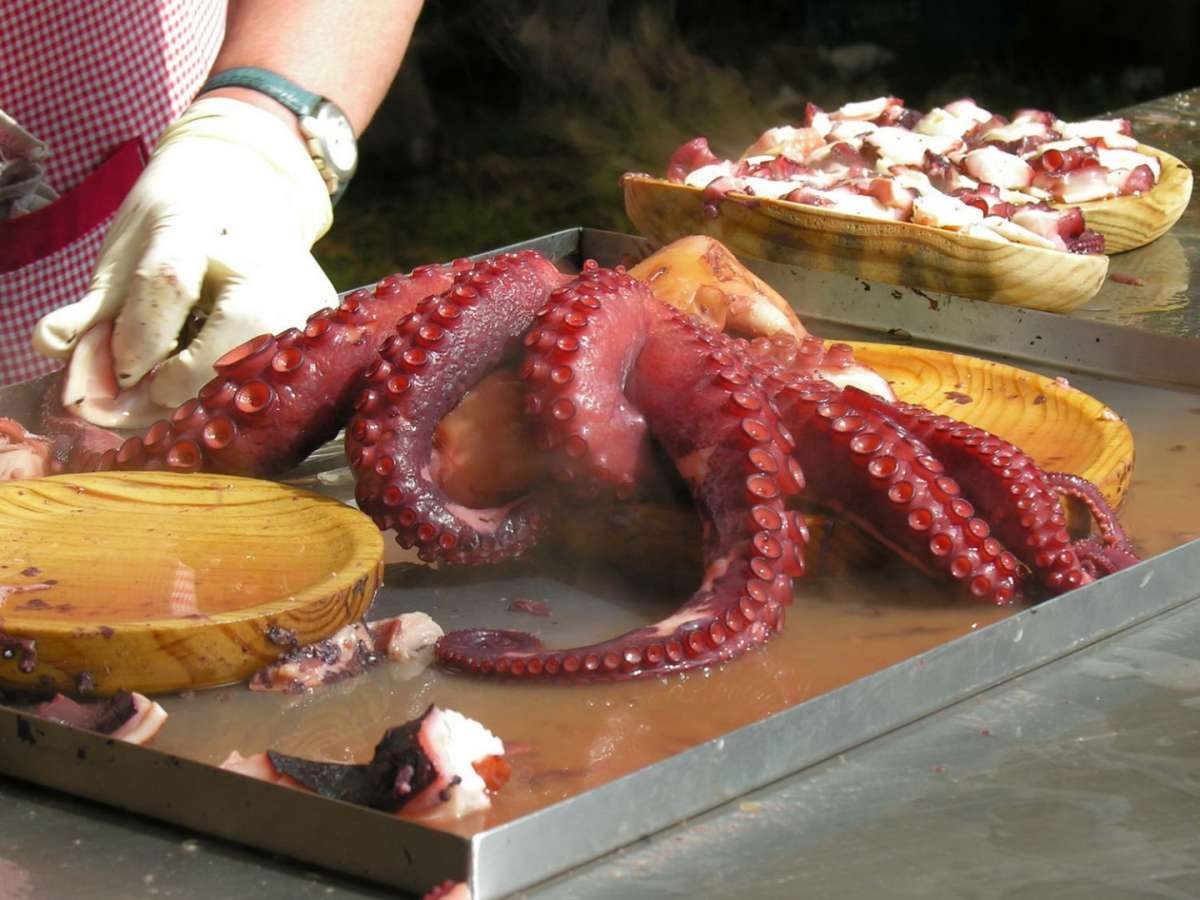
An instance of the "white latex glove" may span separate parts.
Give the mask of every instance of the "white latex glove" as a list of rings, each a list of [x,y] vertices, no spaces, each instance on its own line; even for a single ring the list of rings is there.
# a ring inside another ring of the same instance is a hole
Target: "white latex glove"
[[[117,385],[126,390],[157,366],[147,391],[153,403],[171,408],[190,397],[213,376],[212,364],[224,352],[254,336],[302,324],[309,313],[335,302],[335,291],[309,250],[332,223],[331,201],[324,182],[299,137],[271,113],[230,98],[197,100],[162,136],[146,168],[123,203],[107,233],[89,290],[81,300],[48,314],[35,327],[33,347],[45,355],[66,359],[84,333],[98,323],[113,321],[111,348]],[[207,319],[190,345],[176,353],[179,333],[193,307]]]

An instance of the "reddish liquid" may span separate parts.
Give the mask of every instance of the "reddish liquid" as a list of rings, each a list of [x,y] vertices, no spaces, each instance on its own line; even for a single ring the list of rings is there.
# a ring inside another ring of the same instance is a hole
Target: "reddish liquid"
[[[506,741],[513,770],[512,780],[495,798],[493,811],[462,822],[456,829],[467,835],[562,800],[975,630],[1014,612],[953,599],[944,587],[889,562],[885,568],[800,581],[785,630],[762,649],[717,669],[666,678],[595,686],[536,685],[484,681],[430,670],[413,677],[400,666],[383,666],[358,679],[303,696],[254,694],[239,686],[166,702],[172,717],[155,744],[164,749],[217,764],[234,748],[245,754],[270,748],[340,762],[365,759],[385,728],[415,717],[432,701],[478,719]],[[543,571],[508,570],[508,581],[480,571],[420,572],[391,566],[388,584],[403,584],[402,601],[428,610],[444,627],[497,626],[537,631],[558,646],[612,635],[670,612],[680,593],[639,591],[597,565],[580,574],[567,565],[559,582]],[[1071,381],[1127,416],[1137,441],[1137,467],[1122,518],[1144,555],[1159,553],[1200,535],[1200,395],[1075,377]],[[507,610],[517,595],[540,600],[552,609],[549,619]],[[471,579],[493,579],[486,589],[471,588]]]

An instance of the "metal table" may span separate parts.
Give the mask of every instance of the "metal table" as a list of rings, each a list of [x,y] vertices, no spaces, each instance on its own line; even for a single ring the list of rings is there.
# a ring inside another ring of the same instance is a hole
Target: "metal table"
[[[1184,605],[626,849],[526,893],[535,898],[648,897],[929,897],[1200,897],[1200,582],[1194,598]],[[0,778],[0,898],[227,897],[383,897],[393,893],[11,780]],[[1104,339],[1116,329],[1135,328],[1158,342],[1162,357],[1191,358],[1200,340],[1200,291],[1190,274],[1200,270],[1200,205],[1195,201],[1179,225],[1157,244],[1113,259],[1112,270],[1140,278],[1145,302],[1128,302],[1130,286],[1110,282],[1089,306],[1066,318],[972,304],[973,329],[1031,330],[1027,361],[1065,360],[1083,371],[1101,367]],[[1129,109],[1139,135],[1196,167],[1200,144],[1200,89]],[[879,302],[895,302],[907,338],[953,345],[958,342],[935,311],[954,299],[917,303],[884,289]],[[844,299],[846,285],[833,280],[802,309],[820,334],[859,324]],[[1200,419],[1179,425],[1191,435],[1200,430]],[[1152,359],[1143,377],[1159,380]],[[1064,347],[1061,334],[1077,336]]]

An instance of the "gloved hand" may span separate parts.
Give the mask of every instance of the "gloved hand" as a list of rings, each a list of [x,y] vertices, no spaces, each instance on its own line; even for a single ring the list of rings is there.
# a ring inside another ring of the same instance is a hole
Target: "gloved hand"
[[[335,301],[335,290],[310,253],[311,246],[332,224],[332,209],[326,186],[297,134],[270,113],[232,98],[199,99],[163,133],[148,165],[121,206],[107,234],[89,290],[81,300],[46,315],[35,327],[33,346],[47,356],[67,358],[82,335],[95,323],[114,320],[112,347],[118,386],[128,388],[161,362],[148,389],[153,402],[170,408],[184,401],[213,376],[212,363],[226,351],[252,337],[302,324],[308,314]],[[205,317],[204,325],[185,348],[176,352],[180,332],[192,310]]]

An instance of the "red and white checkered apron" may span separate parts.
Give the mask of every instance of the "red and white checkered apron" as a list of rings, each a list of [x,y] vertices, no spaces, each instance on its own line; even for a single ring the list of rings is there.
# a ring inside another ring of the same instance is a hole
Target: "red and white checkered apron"
[[[226,0],[0,0],[0,108],[49,146],[48,180],[61,198],[36,212],[0,222],[0,384],[27,379],[56,368],[61,363],[38,356],[29,345],[33,326],[44,313],[79,299],[88,285],[102,239],[120,201],[143,164],[146,148],[152,147],[164,128],[186,108],[208,74],[224,35]]]

